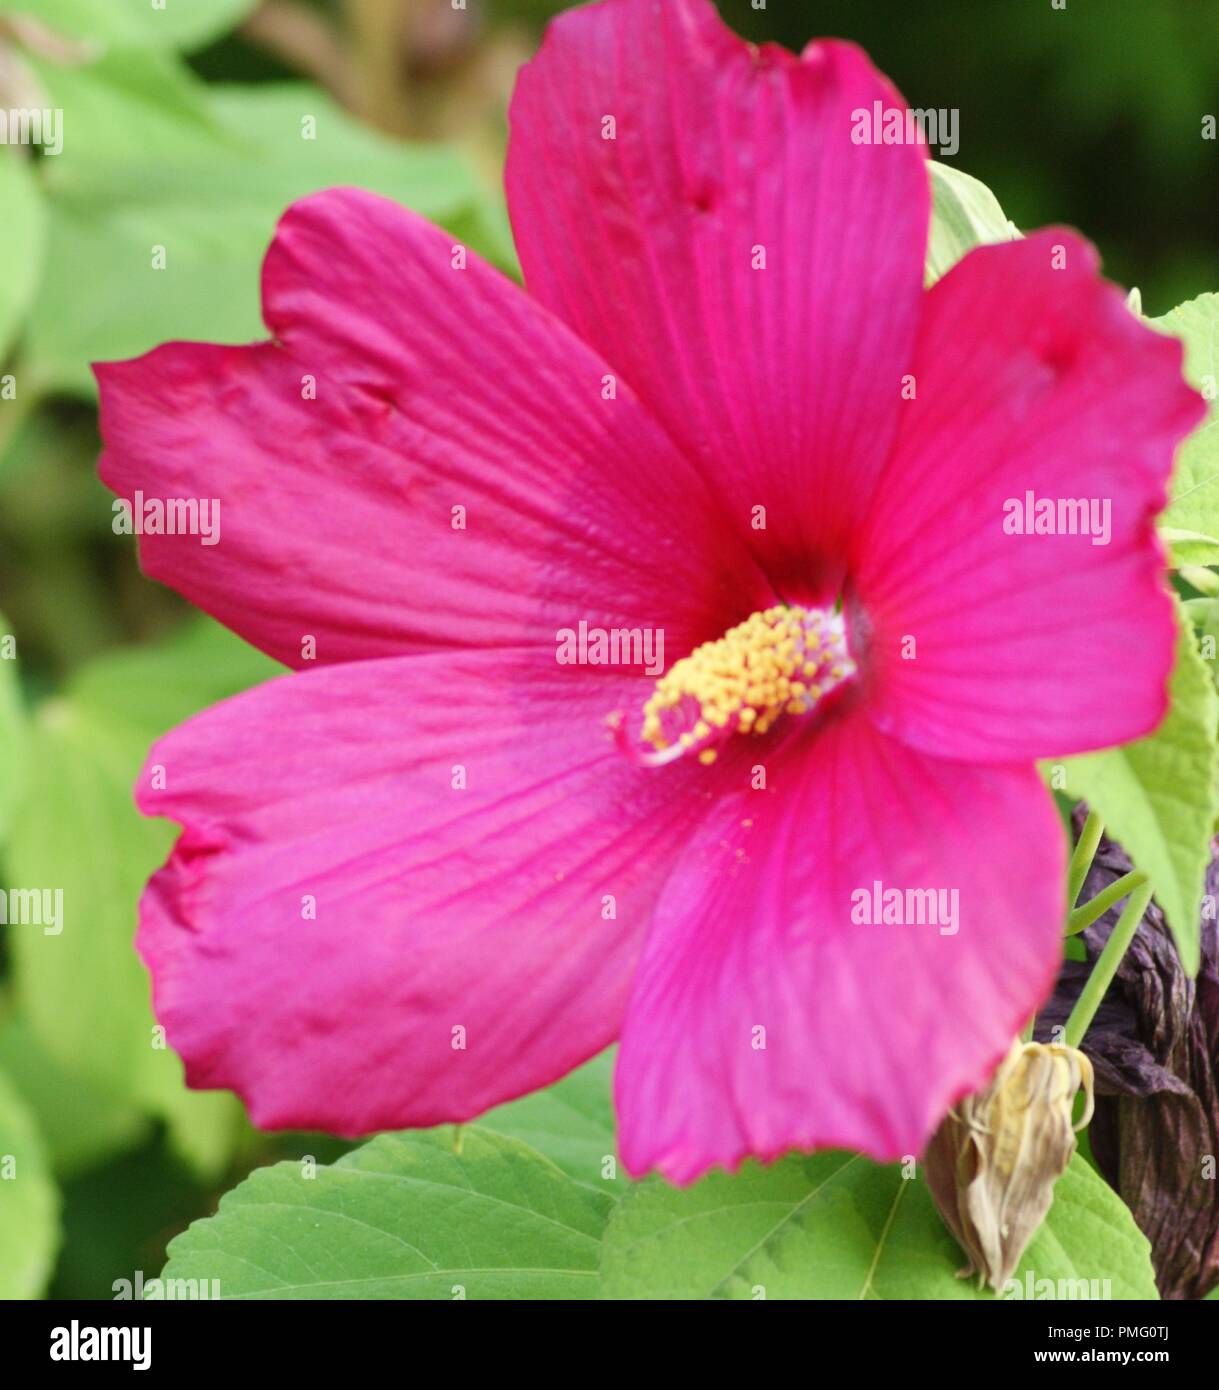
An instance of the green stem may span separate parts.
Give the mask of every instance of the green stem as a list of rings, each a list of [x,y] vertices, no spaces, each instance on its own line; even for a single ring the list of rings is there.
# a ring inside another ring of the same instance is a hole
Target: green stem
[[[405,48],[409,5],[402,0],[343,0],[351,39],[359,113],[376,126],[391,133],[400,133],[405,115],[405,94],[402,75],[406,55]]]
[[[1065,935],[1070,936],[1076,935],[1097,920],[1115,904],[1146,881],[1146,876],[1142,871],[1134,870],[1115,881],[1087,903],[1076,908],[1069,913]]]
[[[1179,571],[1181,577],[1189,583],[1202,594],[1210,596],[1219,595],[1219,576],[1211,569],[1203,566],[1191,565],[1182,566]]]
[[[1099,844],[1104,828],[1102,819],[1096,812],[1090,811],[1071,858],[1068,871],[1068,911],[1074,908]]]
[[[1068,1046],[1078,1047],[1087,1031],[1151,900],[1152,890],[1149,883],[1144,883],[1133,890],[1066,1023],[1064,1040]]]

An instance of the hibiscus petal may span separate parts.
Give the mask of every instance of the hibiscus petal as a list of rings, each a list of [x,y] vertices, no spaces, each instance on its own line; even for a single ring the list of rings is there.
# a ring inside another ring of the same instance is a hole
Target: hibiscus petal
[[[723,798],[685,850],[661,895],[628,1006],[616,1076],[621,1152],[633,1174],[655,1166],[675,1182],[690,1182],[713,1164],[733,1168],[750,1152],[769,1159],[789,1148],[851,1147],[885,1161],[918,1152],[951,1103],[982,1084],[1053,983],[1061,949],[1064,835],[1048,796],[1031,769],[971,767],[928,757],[896,743],[855,713],[830,724],[810,741],[791,740],[767,768],[768,791],[745,790]],[[958,892],[955,935],[949,895],[939,922],[876,925],[853,919],[878,883],[884,889]]]
[[[837,542],[863,508],[894,434],[920,306],[929,199],[924,147],[917,144],[855,144],[856,113],[905,105],[857,48],[838,42],[813,43],[800,58],[772,45],[755,48],[729,32],[708,0],[614,0],[563,14],[551,23],[539,54],[522,71],[513,97],[506,185],[526,285],[620,371],[725,493],[776,586],[792,601],[819,602],[839,579]]]
[[[261,1126],[318,1128],[348,1134],[458,1120],[556,1079],[616,1038],[644,927],[676,848],[703,813],[707,771],[695,765],[645,773],[616,752],[604,714],[628,694],[621,679],[541,669],[532,656],[460,653],[348,664],[281,678],[198,716],[154,746],[137,798],[144,813],[170,816],[185,827],[172,856],[145,893],[138,946],[153,975],[155,1008],[195,1087],[235,1089]]]
[[[1181,378],[1181,345],[1138,322],[1116,289],[1099,278],[1095,250],[1070,231],[1050,229],[1022,241],[976,249],[930,290],[913,372],[918,386],[867,525],[855,539],[853,565],[862,617],[854,626],[869,648],[874,717],[897,736],[942,756],[1002,762],[1073,753],[1123,742],[1150,732],[1163,717],[1176,636],[1153,519],[1163,505],[1175,446],[1203,416],[1203,401]],[[1096,501],[1089,534],[1008,534],[1004,528],[1007,503],[1022,525],[1029,495],[1052,502],[1056,526],[1059,499]]]
[[[275,342],[242,348],[172,343],[132,362],[99,366],[104,480],[121,496],[218,498],[220,544],[203,546],[197,536],[143,536],[143,568],[288,665],[302,666],[302,639],[313,635],[318,663],[398,654],[409,647],[553,645],[556,628],[575,621],[667,627],[675,649],[721,631],[724,606],[743,616],[770,592],[701,479],[626,387],[602,399],[603,363],[515,285],[474,256],[454,270],[452,238],[388,200],[341,189],[305,199],[283,218],[264,267],[264,312]]]

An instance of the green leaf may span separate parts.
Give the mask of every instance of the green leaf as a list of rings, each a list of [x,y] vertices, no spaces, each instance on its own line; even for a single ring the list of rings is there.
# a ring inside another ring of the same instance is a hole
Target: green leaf
[[[1199,655],[1209,671],[1213,682],[1219,691],[1219,598],[1203,597],[1184,601],[1182,607],[1189,620],[1193,625],[1197,639]],[[1219,834],[1219,809],[1217,809],[1214,832]]]
[[[59,1193],[50,1175],[43,1148],[33,1117],[7,1078],[0,1073],[0,1299],[31,1299],[42,1293],[50,1276],[59,1239]]]
[[[1219,685],[1219,598],[1203,597],[1184,601],[1182,607],[1187,617],[1194,627],[1198,640],[1200,657],[1207,665],[1215,682]]]
[[[1154,329],[1181,338],[1185,347],[1185,377],[1202,392],[1208,403],[1208,414],[1200,426],[1188,437],[1178,452],[1168,505],[1161,517],[1161,526],[1178,531],[1199,533],[1208,538],[1219,536],[1219,409],[1215,403],[1219,392],[1219,294],[1209,293],[1184,303],[1160,318],[1147,320]],[[1195,563],[1211,563],[1214,556],[1204,556]]]
[[[196,1223],[171,1243],[164,1279],[219,1280],[220,1297],[272,1299],[564,1299],[596,1297],[600,1238],[611,1199],[591,1194],[522,1142],[475,1128],[382,1136],[308,1177],[302,1163],[285,1162],[258,1171],[222,1198],[217,1215]]]
[[[1186,566],[1208,566],[1219,562],[1219,538],[1199,532],[1162,525],[1158,527],[1159,535],[1169,550],[1172,567],[1179,568]]]
[[[1147,873],[1171,928],[1185,968],[1192,976],[1200,965],[1199,914],[1216,806],[1215,780],[1217,699],[1214,684],[1198,650],[1191,626],[1181,614],[1181,631],[1169,686],[1170,706],[1167,717],[1152,735],[1120,747],[1076,757],[1048,766],[1062,768],[1067,790],[1100,814],[1110,835],[1122,844],[1136,867]]]
[[[141,118],[132,102],[130,76],[121,99],[113,86],[102,90],[94,69],[66,78],[76,89],[62,92],[66,128],[105,120],[125,132],[140,128],[141,139],[69,140],[46,174],[52,201],[49,256],[58,269],[46,282],[32,314],[28,355],[39,378],[62,389],[92,393],[91,361],[125,359],[169,340],[243,342],[267,337],[260,314],[260,268],[277,221],[292,202],[324,188],[354,185],[387,196],[448,227],[454,235],[505,265],[512,255],[497,197],[484,188],[459,154],[445,147],[403,144],[358,125],[316,88],[301,85],[200,89],[207,100],[202,116],[193,104],[201,93],[186,85],[173,113],[163,103]],[[156,247],[164,248],[164,269],[153,268]],[[113,105],[109,116],[95,107]]]
[[[212,113],[207,88],[175,54],[116,47],[88,64],[59,64],[44,59],[30,58],[50,105],[63,111],[63,150],[39,165],[49,196],[72,191],[80,177],[92,184],[96,176],[89,172],[95,161],[160,160],[180,152],[186,157],[222,153],[226,145],[236,149],[239,143]],[[139,142],[132,142],[131,130],[139,129]]]
[[[255,7],[259,0],[160,0],[154,5],[153,0],[0,0],[0,12],[16,12],[35,17],[47,27],[74,38],[109,44],[195,49],[229,31]]]
[[[36,1119],[52,1169],[60,1180],[70,1179],[143,1141],[149,1132],[149,1120],[134,1107],[93,1086],[79,1075],[65,1071],[44,1049],[27,1025],[14,1016],[0,1025],[0,1064]]]
[[[879,1166],[858,1155],[827,1153],[786,1158],[766,1168],[751,1162],[734,1176],[716,1172],[684,1191],[651,1179],[631,1190],[611,1213],[602,1249],[603,1296],[613,1298],[688,1299],[988,1299],[996,1296],[955,1275],[965,1260],[938,1215],[922,1180],[904,1178],[899,1166]],[[1119,1198],[1078,1156],[1057,1185],[1053,1206],[1015,1274],[1023,1291],[1027,1280],[1111,1280],[1113,1298],[1156,1298],[1148,1244]]]
[[[994,195],[982,182],[950,166],[934,161],[929,161],[933,203],[925,275],[926,285],[934,283],[970,250],[979,245],[1003,242],[1015,239],[1021,234],[1007,218]]]
[[[26,740],[23,711],[17,671],[16,638],[4,617],[0,612],[0,844],[4,842],[13,810],[17,802],[26,765]]]
[[[8,877],[16,887],[62,890],[62,931],[49,934],[36,924],[9,928],[17,1003],[42,1046],[59,1065],[118,1098],[166,1118],[178,1150],[204,1172],[217,1173],[231,1153],[240,1118],[238,1103],[229,1095],[186,1092],[179,1061],[154,1032],[147,975],[133,948],[138,898],[148,877],[163,862],[177,833],[174,826],[138,815],[131,792],[151,742],[173,724],[281,669],[211,622],[201,622],[166,643],[106,657],[85,667],[61,695],[41,706],[32,722],[30,768],[22,811],[16,820],[7,859]]]
[[[42,271],[44,243],[44,209],[36,180],[23,153],[0,146],[0,264],[3,268],[0,278],[0,366],[4,363],[37,291]]]
[[[86,665],[75,675],[64,696],[74,704],[102,719],[117,732],[128,731],[146,744],[203,708],[285,672],[281,665],[207,618],[191,621],[162,642],[112,653]],[[150,822],[137,817],[137,824],[157,824]]]
[[[480,1127],[519,1139],[546,1156],[572,1178],[603,1193],[618,1193],[630,1186],[617,1158],[611,1084],[615,1053],[612,1047],[552,1086],[486,1112],[478,1121]]]

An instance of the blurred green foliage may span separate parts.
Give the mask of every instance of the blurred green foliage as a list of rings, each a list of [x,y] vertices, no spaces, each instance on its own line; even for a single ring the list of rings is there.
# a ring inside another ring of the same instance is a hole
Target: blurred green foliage
[[[456,29],[448,0],[384,0],[380,31],[347,24],[375,7],[308,1],[202,0],[154,9],[148,0],[0,0],[0,106],[26,105],[29,92],[65,113],[61,155],[0,147],[0,883],[63,886],[67,925],[59,937],[28,927],[0,927],[0,1154],[17,1156],[17,1180],[0,1182],[0,1292],[110,1297],[112,1280],[159,1270],[167,1240],[252,1167],[305,1152],[332,1159],[344,1148],[318,1136],[257,1136],[230,1097],[187,1093],[176,1057],[156,1044],[146,976],[132,949],[137,893],[172,841],[172,828],[136,818],[129,788],[152,738],[193,711],[267,676],[275,668],[137,574],[131,541],[112,535],[109,497],[96,478],[97,433],[90,362],[132,356],[173,337],[242,342],[259,336],[258,267],[278,214],[297,196],[336,183],[361,184],[419,209],[507,268],[514,264],[498,180],[510,77],[558,5],[545,0],[471,0]],[[834,34],[861,42],[914,106],[958,107],[962,145],[952,164],[988,183],[1018,226],[1070,222],[1098,241],[1114,279],[1139,286],[1151,314],[1219,284],[1213,219],[1217,143],[1201,139],[1202,120],[1219,102],[1219,7],[1184,0],[1012,0],[943,0],[932,7],[880,0],[723,0],[723,12],[743,34],[799,47],[812,35]]]
[[[891,0],[765,0],[765,9],[754,9],[754,0],[719,0],[724,15],[742,34],[799,48],[813,35],[849,38],[863,46],[913,107],[959,108],[961,145],[951,162],[988,185],[1019,228],[1065,223],[1079,228],[1099,245],[1108,275],[1126,286],[1141,286],[1145,313],[1158,315],[1198,293],[1219,288],[1219,247],[1215,225],[1215,191],[1219,184],[1219,141],[1202,139],[1204,116],[1219,116],[1219,7],[1205,0],[1068,0],[1057,10],[1050,0],[945,0],[923,5]]]

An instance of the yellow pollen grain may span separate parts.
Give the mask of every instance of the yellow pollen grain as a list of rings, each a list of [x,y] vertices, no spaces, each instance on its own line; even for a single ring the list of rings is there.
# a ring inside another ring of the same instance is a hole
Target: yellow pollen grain
[[[784,713],[805,713],[824,691],[824,684],[813,681],[814,676],[839,682],[854,668],[845,656],[841,632],[826,631],[824,615],[778,605],[755,613],[717,639],[705,643],[677,663],[658,681],[643,709],[642,738],[660,752],[676,743],[685,751],[695,747],[722,730],[757,735],[765,734]],[[684,733],[666,732],[664,715],[675,711]],[[705,766],[715,761],[716,750],[704,747],[697,756]],[[684,716],[682,706],[697,706]]]

